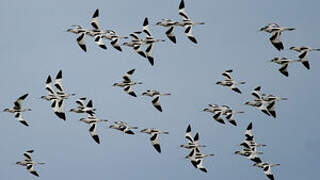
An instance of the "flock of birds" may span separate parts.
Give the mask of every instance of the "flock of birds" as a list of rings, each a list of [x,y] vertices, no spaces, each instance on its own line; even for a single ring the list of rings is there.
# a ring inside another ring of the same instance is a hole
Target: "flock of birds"
[[[74,25],[66,31],[78,34],[77,42],[82,50],[86,52],[87,48],[85,42],[85,37],[90,36],[100,48],[107,49],[103,39],[109,39],[111,46],[120,51],[122,51],[121,45],[131,47],[140,55],[147,59],[151,65],[154,65],[154,59],[152,52],[155,43],[166,41],[153,37],[148,27],[149,23],[148,18],[144,19],[142,31],[137,31],[130,34],[131,41],[120,43],[121,39],[128,39],[128,36],[121,36],[112,30],[103,31],[100,27],[98,19],[99,17],[99,10],[97,9],[92,16],[91,23],[92,29],[86,29],[79,25]],[[76,100],[77,107],[70,109],[69,112],[77,113],[86,115],[86,117],[80,118],[80,121],[89,125],[89,134],[97,144],[100,144],[100,139],[96,130],[98,123],[111,123],[108,127],[112,129],[118,130],[125,134],[134,135],[139,127],[129,126],[126,122],[120,121],[110,121],[106,119],[101,119],[96,117],[96,110],[91,99],[86,102],[87,97],[81,97]],[[45,96],[41,96],[41,98],[51,103],[50,105],[55,115],[61,119],[66,120],[66,114],[64,106],[65,101],[76,94],[65,92],[62,82],[62,71],[60,70],[56,76],[54,83],[50,75],[48,76],[45,84],[45,88],[49,94]],[[267,145],[256,143],[252,131],[252,123],[250,123],[245,132],[245,139],[240,145],[243,149],[234,153],[245,157],[254,162],[253,166],[261,168],[269,179],[273,180],[274,178],[270,168],[280,164],[273,164],[261,160],[259,156],[262,152],[256,150]],[[155,24],[169,29],[165,33],[169,40],[176,44],[176,38],[174,34],[175,27],[184,27],[186,36],[194,43],[198,43],[192,32],[193,26],[204,24],[203,22],[195,22],[190,19],[185,10],[184,0],[181,0],[178,14],[182,17],[182,21],[176,21],[169,19],[163,19]],[[199,132],[193,137],[191,133],[191,125],[189,124],[186,130],[185,137],[188,142],[180,146],[189,150],[188,155],[184,157],[189,160],[194,167],[206,173],[208,171],[203,164],[204,158],[214,156],[214,154],[205,154],[200,150],[207,145],[199,144]],[[276,118],[276,112],[275,108],[278,101],[287,100],[287,98],[280,97],[270,94],[261,93],[261,87],[257,86],[251,93],[254,99],[244,104],[254,107],[265,114]],[[320,51],[320,50],[304,46],[288,48],[299,53],[298,59],[290,59],[283,57],[276,57],[270,61],[281,65],[280,71],[283,75],[288,76],[288,64],[295,62],[301,62],[308,70],[310,66],[307,58],[310,51]],[[244,113],[243,111],[237,111],[226,105],[210,104],[203,111],[211,113],[214,120],[221,124],[225,124],[224,117],[231,125],[238,126],[234,115]],[[280,51],[285,49],[280,37],[282,33],[286,31],[292,31],[296,28],[281,27],[274,23],[261,28],[260,30],[271,34],[270,40],[274,47]],[[136,93],[132,88],[143,83],[139,81],[133,81],[131,77],[134,73],[136,69],[132,69],[124,74],[121,81],[113,84],[114,87],[121,87],[130,96],[137,97]],[[32,109],[22,107],[23,101],[27,99],[28,94],[24,94],[15,101],[13,107],[4,109],[4,112],[14,113],[14,117],[25,126],[30,126],[21,114]],[[247,82],[234,80],[231,74],[234,70],[230,69],[221,73],[225,80],[216,82],[216,84],[225,87],[239,94],[243,93],[238,86],[243,85]],[[169,132],[153,128],[145,128],[138,132],[148,134],[152,145],[157,152],[161,154],[161,148],[158,140],[160,134],[169,134]],[[33,166],[37,165],[41,165],[45,163],[33,161],[31,154],[35,151],[29,150],[23,154],[25,159],[16,163],[17,165],[25,166],[30,173],[39,177]],[[157,90],[149,89],[140,94],[143,96],[148,96],[153,98],[151,103],[159,112],[163,111],[160,101],[160,96],[170,96],[170,93],[162,93]],[[143,40],[138,36],[143,33],[146,35]],[[145,52],[140,48],[146,46]]]

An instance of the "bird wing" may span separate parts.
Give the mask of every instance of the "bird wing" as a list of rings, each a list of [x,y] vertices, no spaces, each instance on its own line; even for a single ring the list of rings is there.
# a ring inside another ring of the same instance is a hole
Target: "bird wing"
[[[91,19],[91,23],[92,27],[96,30],[100,30],[99,21],[98,23],[99,13],[99,9],[96,9]]]
[[[181,0],[180,4],[179,5],[179,14],[182,18],[184,20],[189,20],[190,19],[187,14],[185,10],[185,7],[184,0]]]
[[[60,94],[65,94],[63,89],[62,80],[62,71],[60,70],[56,76],[55,82],[54,85],[57,89],[57,93]]]
[[[14,103],[14,109],[21,109],[21,107],[23,100],[28,96],[28,92],[27,94],[25,94],[17,99]]]

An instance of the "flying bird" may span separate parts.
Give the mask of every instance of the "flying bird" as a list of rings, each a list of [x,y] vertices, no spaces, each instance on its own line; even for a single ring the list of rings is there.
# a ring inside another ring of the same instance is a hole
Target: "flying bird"
[[[128,94],[134,97],[137,97],[135,93],[132,89],[131,87],[138,84],[142,84],[142,82],[135,82],[131,80],[131,76],[135,71],[135,69],[132,69],[126,73],[123,77],[123,81],[122,82],[114,83],[113,86],[116,86],[124,88],[124,91]]]
[[[6,108],[2,111],[5,112],[13,113],[15,114],[14,117],[21,123],[26,126],[29,126],[27,122],[23,119],[22,114],[24,112],[31,111],[31,109],[29,108],[22,108],[22,102],[25,100],[28,95],[28,94],[28,93],[21,96],[14,102],[14,106],[11,108]]]
[[[226,70],[226,71],[222,73],[222,76],[224,76],[224,81],[219,81],[215,83],[218,85],[220,85],[228,88],[240,94],[241,94],[241,93],[240,89],[235,86],[245,84],[245,82],[238,82],[232,79],[234,78],[231,77],[231,73],[234,71],[231,69],[230,70]]]
[[[161,149],[160,145],[158,141],[158,136],[161,134],[169,134],[169,132],[163,131],[157,129],[151,128],[145,128],[147,129],[143,129],[139,132],[144,133],[151,135],[150,138],[151,143],[158,153],[161,153]]]
[[[23,154],[25,158],[23,161],[20,161],[16,162],[17,165],[26,166],[26,168],[29,172],[35,176],[39,177],[39,174],[35,171],[34,167],[37,165],[42,165],[46,163],[42,163],[34,161],[33,162],[31,155],[34,151],[35,150],[29,150],[27,151]]]
[[[293,47],[295,46],[291,47],[288,49],[295,51],[299,53],[298,58],[299,56],[299,61],[308,69],[310,69],[310,65],[308,60],[307,57],[309,53],[309,52],[314,51],[320,51],[320,49],[318,48],[313,48],[305,46],[297,47]]]
[[[152,101],[153,106],[159,111],[162,112],[162,108],[160,104],[160,96],[168,96],[172,94],[170,93],[161,93],[157,90],[148,89],[147,91],[142,93],[142,97],[143,96],[155,97],[154,98]]]
[[[80,121],[90,125],[89,132],[91,136],[97,144],[100,144],[100,140],[98,135],[96,131],[97,125],[98,123],[103,122],[108,122],[108,120],[102,119],[97,119],[95,115],[91,115],[89,113],[87,118],[81,118]]]
[[[177,23],[175,23],[179,26],[185,27],[185,33],[189,40],[196,44],[197,44],[197,41],[195,37],[193,36],[192,31],[192,27],[196,25],[202,25],[206,23],[202,22],[196,22],[192,21],[188,15],[187,14],[185,10],[185,5],[184,0],[181,0],[181,1],[179,5],[179,14],[182,18],[182,21]]]
[[[283,42],[282,44],[281,38],[281,34],[285,31],[291,31],[295,30],[295,28],[281,27],[277,24],[276,23],[272,23],[260,28],[260,31],[263,31],[271,34],[270,40],[273,45],[276,49],[280,51],[284,49]]]

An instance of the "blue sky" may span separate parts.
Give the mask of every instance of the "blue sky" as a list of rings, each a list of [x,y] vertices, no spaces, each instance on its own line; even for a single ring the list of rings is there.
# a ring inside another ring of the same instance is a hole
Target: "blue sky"
[[[115,50],[106,42],[108,50],[99,49],[90,38],[86,39],[88,52],[84,53],[77,45],[75,34],[64,32],[71,24],[79,24],[90,28],[90,18],[97,7],[100,11],[100,26],[105,29],[113,29],[124,35],[140,30],[144,18],[148,17],[151,24],[163,18],[180,19],[177,12],[179,0],[150,1],[146,0],[131,1],[127,0],[109,1],[33,1],[1,0],[0,5],[1,37],[0,46],[1,50],[0,57],[1,110],[12,105],[15,99],[28,91],[29,96],[24,103],[24,107],[30,107],[34,111],[25,113],[24,117],[31,125],[28,129],[15,120],[12,114],[0,113],[2,124],[0,134],[2,143],[0,161],[0,179],[35,179],[22,167],[13,164],[22,158],[22,153],[29,149],[35,149],[34,159],[48,164],[36,167],[41,179],[100,179],[105,178],[116,179],[213,179],[267,179],[261,170],[251,166],[251,162],[233,154],[244,137],[244,131],[249,122],[253,122],[253,130],[257,141],[269,145],[263,151],[262,159],[282,165],[273,169],[276,179],[314,179],[319,176],[315,170],[319,161],[320,142],[318,114],[319,88],[316,77],[319,77],[320,54],[316,52],[309,54],[311,70],[307,70],[300,64],[294,64],[288,68],[290,75],[287,79],[278,72],[279,66],[266,62],[277,56],[296,57],[296,53],[286,50],[280,53],[270,44],[268,34],[257,32],[259,28],[269,23],[275,22],[283,26],[295,27],[296,31],[282,33],[282,37],[285,47],[305,45],[320,48],[320,42],[317,35],[320,30],[318,19],[320,2],[315,0],[303,1],[258,1],[211,1],[207,0],[197,1],[185,0],[187,13],[193,20],[206,22],[206,25],[194,27],[193,32],[198,41],[198,45],[192,44],[185,36],[181,28],[176,29],[177,44],[172,43],[164,36],[165,28],[150,26],[153,36],[167,40],[154,47],[155,67],[151,66],[131,49],[124,47],[122,53]],[[63,71],[63,83],[66,91],[77,93],[77,97],[68,99],[65,106],[67,110],[75,106],[75,99],[84,95],[93,100],[99,117],[111,120],[123,120],[134,126],[142,128],[152,127],[169,131],[169,135],[159,136],[163,153],[159,154],[153,149],[147,136],[142,134],[131,136],[106,128],[109,124],[99,124],[98,129],[102,144],[96,145],[89,135],[87,125],[78,121],[83,115],[67,113],[67,121],[63,122],[52,113],[49,103],[38,98],[47,93],[44,87],[48,74],[55,76],[60,69]],[[193,168],[191,164],[183,158],[188,152],[178,146],[185,143],[184,132],[189,122],[192,126],[193,132],[200,132],[200,143],[210,146],[202,150],[206,153],[216,153],[215,157],[206,159],[204,163],[209,172],[205,174]],[[138,95],[147,89],[157,89],[164,92],[170,92],[173,96],[161,98],[163,113],[158,112],[150,103],[151,99],[146,97],[133,98],[125,94],[120,88],[112,87],[113,83],[121,79],[122,75],[131,68],[137,68],[133,78],[145,83],[134,88]],[[289,98],[289,100],[277,103],[278,118],[274,119],[268,117],[254,109],[243,105],[244,101],[251,100],[250,91],[260,84],[264,92]],[[227,104],[234,108],[246,112],[237,116],[238,127],[232,127],[229,123],[224,126],[214,121],[209,114],[200,111],[209,103]],[[234,69],[234,78],[248,82],[239,88],[244,92],[240,95],[214,84],[222,78],[221,73],[227,69]]]

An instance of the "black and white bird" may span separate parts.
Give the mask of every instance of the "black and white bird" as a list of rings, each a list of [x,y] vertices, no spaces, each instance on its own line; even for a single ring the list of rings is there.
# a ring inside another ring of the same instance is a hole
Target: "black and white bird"
[[[309,53],[309,52],[314,51],[320,51],[320,49],[318,48],[313,48],[305,46],[297,47],[293,47],[295,46],[288,48],[291,50],[293,50],[299,53],[298,57],[299,57],[300,62],[308,69],[310,69],[310,65],[308,60],[307,57]]]
[[[151,135],[150,139],[151,143],[158,153],[161,153],[161,149],[160,145],[158,141],[158,136],[161,134],[169,134],[169,132],[163,131],[157,129],[151,128],[145,128],[147,129],[143,129],[139,132],[144,133]]]
[[[148,89],[147,91],[142,93],[142,97],[143,96],[155,97],[154,98],[152,101],[153,106],[159,111],[162,112],[162,108],[160,104],[160,99],[159,101],[160,96],[168,96],[172,94],[170,93],[161,93],[157,90]]]
[[[241,146],[245,149],[253,150],[257,148],[258,147],[264,147],[267,145],[263,144],[257,144],[255,141],[252,131],[252,121],[247,127],[245,133],[245,140],[239,145]]]
[[[126,122],[120,121],[115,121],[114,124],[109,126],[109,128],[121,131],[124,133],[132,135],[136,134],[131,130],[134,129],[138,129],[138,127],[133,127],[129,126]]]
[[[180,145],[180,147],[187,149],[194,149],[197,151],[195,152],[200,152],[200,148],[202,147],[206,147],[208,146],[199,144],[199,133],[196,133],[194,137],[192,137],[191,130],[191,125],[189,124],[186,130],[185,137],[189,142],[186,144]]]
[[[163,42],[166,40],[158,39],[152,36],[151,31],[149,29],[149,24],[147,16],[144,20],[143,25],[143,31],[146,35],[145,39],[143,39],[143,44],[147,45],[147,47],[145,51],[146,52],[146,56],[149,62],[153,67],[154,64],[154,57],[152,56],[152,52],[154,44],[158,42]]]
[[[263,169],[264,173],[270,180],[274,180],[274,176],[271,170],[271,167],[279,166],[281,164],[272,164],[264,162],[260,162],[262,163],[256,163],[252,165]]]
[[[118,35],[115,31],[111,30],[107,30],[106,33],[101,35],[101,37],[106,39],[110,40],[110,42],[111,46],[121,52],[122,51],[122,47],[121,49],[119,42],[121,39],[128,39],[128,37],[126,36],[122,36]]]
[[[37,165],[42,165],[46,163],[42,163],[34,161],[33,162],[31,155],[34,151],[35,150],[29,150],[27,151],[23,154],[25,158],[23,161],[20,161],[16,162],[17,165],[26,166],[27,170],[32,174],[38,177],[39,177],[39,174],[35,171],[34,167]]]
[[[134,97],[137,97],[135,93],[132,89],[131,87],[138,84],[142,84],[142,82],[134,82],[131,80],[131,76],[135,71],[135,69],[133,69],[129,71],[123,76],[123,81],[116,83],[113,84],[113,86],[123,87],[125,92],[130,95]]]
[[[100,144],[100,140],[98,135],[96,131],[97,125],[98,123],[103,122],[108,122],[108,120],[102,119],[97,119],[95,115],[91,115],[89,114],[87,118],[81,118],[80,121],[90,125],[89,132],[92,138],[94,139],[97,144]]]
[[[196,168],[200,170],[205,173],[207,173],[207,169],[204,167],[202,163],[203,163],[203,157],[199,156],[199,154],[202,154],[200,153],[199,152],[197,156],[197,153],[195,149],[192,149],[188,155],[188,156],[185,157],[185,158],[190,160],[192,165]],[[212,154],[208,155],[208,156],[212,155],[213,157],[213,154]]]
[[[222,73],[222,76],[224,76],[224,81],[219,81],[215,83],[218,85],[220,85],[228,88],[240,94],[241,94],[241,93],[240,89],[235,86],[240,85],[247,83],[245,82],[238,82],[234,80],[233,79],[231,75],[231,74],[233,71],[231,68],[230,70],[226,70],[226,71]]]
[[[287,31],[291,31],[295,30],[295,28],[281,27],[277,24],[276,23],[272,23],[260,28],[260,32],[261,31],[267,32],[271,34],[270,40],[273,45],[276,49],[280,51],[284,49],[283,43],[282,43],[281,39],[280,35],[281,37],[282,32]]]
[[[14,102],[14,106],[11,108],[6,108],[2,111],[5,112],[13,113],[15,114],[14,117],[21,123],[26,126],[29,126],[27,122],[23,119],[22,114],[24,112],[31,111],[31,109],[29,108],[22,108],[22,102],[25,100],[28,95],[28,94],[29,93],[25,94],[20,97]]]
[[[97,109],[93,108],[93,104],[92,100],[89,100],[87,104],[88,105],[84,105],[84,101],[86,100],[86,97],[82,97],[78,99],[77,98],[76,102],[78,105],[78,107],[70,109],[70,112],[81,113],[86,113],[92,116],[95,114],[95,110]]]
[[[66,118],[64,108],[64,101],[70,97],[70,96],[74,96],[77,94],[72,93],[70,94],[65,92],[63,88],[62,81],[62,70],[60,70],[56,76],[56,78],[54,84],[56,91],[53,89],[52,84],[52,80],[50,74],[48,77],[46,81],[46,85],[45,88],[48,92],[48,95],[46,96],[42,96],[41,98],[52,102],[51,107],[56,115],[60,118],[64,120],[66,120]]]
[[[72,25],[70,29],[67,29],[67,32],[69,32],[79,35],[76,40],[77,40],[77,42],[80,48],[85,52],[87,51],[87,48],[85,42],[85,34],[88,34],[86,33],[90,31],[88,30],[83,28],[79,25]]]
[[[131,33],[129,36],[131,37],[131,41],[125,42],[121,45],[124,46],[132,47],[135,51],[137,53],[141,56],[145,58],[147,57],[143,50],[141,50],[141,46],[144,45],[143,39],[142,39],[138,36],[143,32],[139,31],[138,31]]]
[[[164,27],[167,27],[168,29],[165,33],[168,38],[174,43],[176,43],[176,38],[174,34],[174,30],[175,28],[178,24],[178,22],[176,21],[174,21],[170,19],[161,19],[161,21],[157,22],[156,25]]]
[[[276,57],[272,59],[271,62],[281,65],[280,69],[279,70],[284,76],[288,77],[289,75],[288,71],[288,67],[290,63],[298,62],[300,60],[296,60],[290,59],[283,57]]]
[[[265,94],[261,95],[260,93],[261,87],[259,86],[254,89],[254,90],[251,94],[253,97],[254,95],[254,100],[245,102],[245,105],[248,105],[256,108],[264,113],[269,116],[271,115],[272,117],[276,118],[276,114],[275,107],[276,102],[280,100],[284,100],[288,98],[282,98],[271,95],[270,96]]]
[[[226,105],[220,105],[222,106],[215,104],[209,104],[209,106],[207,108],[203,109],[203,111],[212,113],[213,114],[213,118],[218,122],[222,124],[226,124],[225,123],[222,117],[224,115],[228,121],[230,123],[235,126],[237,126],[237,124],[234,118],[234,115],[240,113],[245,113],[242,111],[236,111],[234,110],[230,107]]]
[[[175,23],[179,26],[185,27],[185,33],[188,38],[194,43],[197,44],[197,41],[195,37],[193,36],[192,31],[193,26],[198,25],[202,25],[206,23],[202,22],[196,22],[192,21],[188,15],[187,14],[185,10],[185,5],[184,0],[181,0],[180,4],[179,5],[179,14],[182,18],[182,21],[177,23]]]

